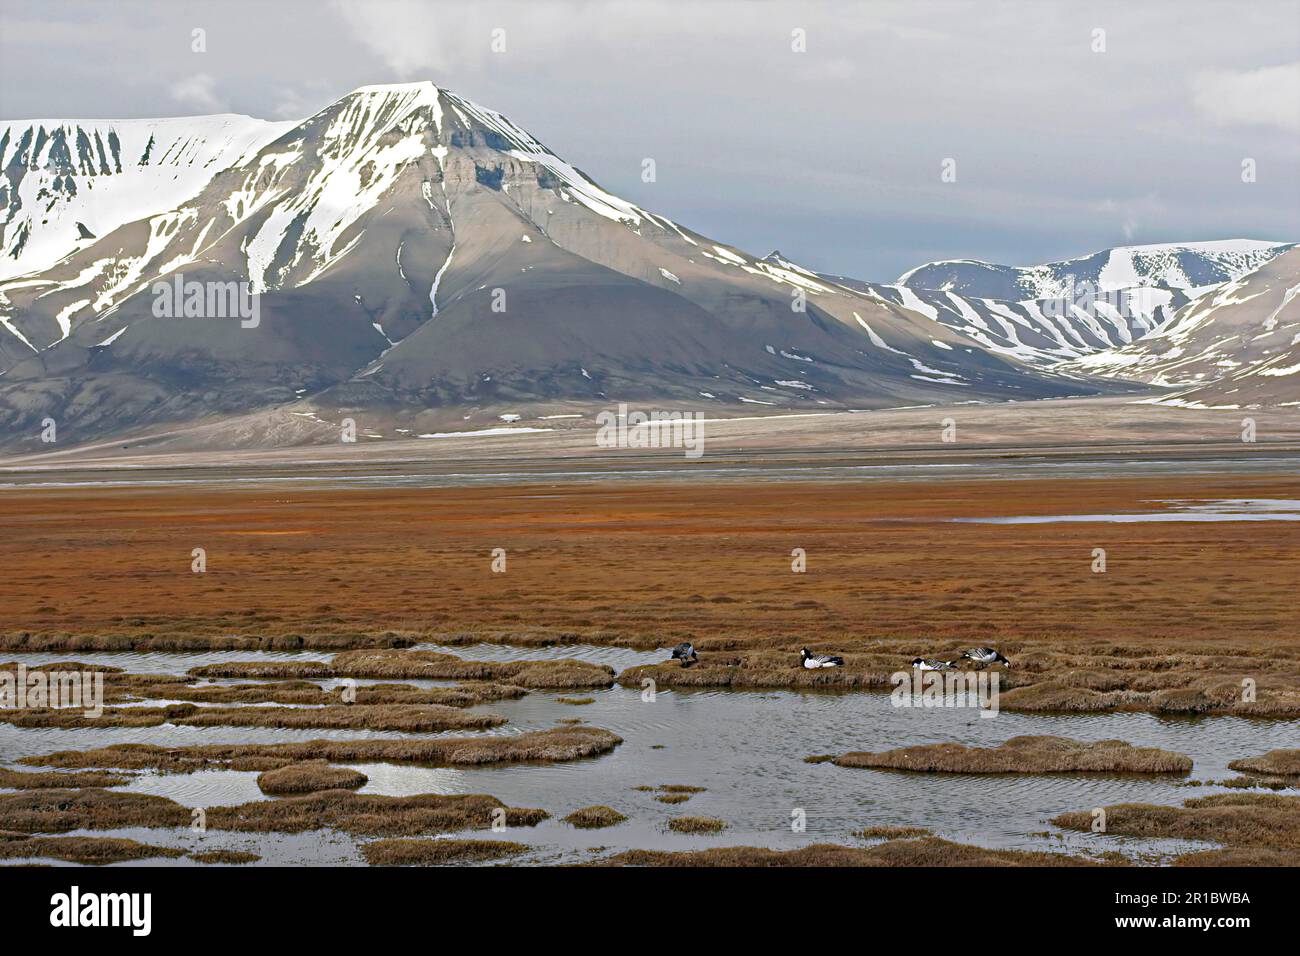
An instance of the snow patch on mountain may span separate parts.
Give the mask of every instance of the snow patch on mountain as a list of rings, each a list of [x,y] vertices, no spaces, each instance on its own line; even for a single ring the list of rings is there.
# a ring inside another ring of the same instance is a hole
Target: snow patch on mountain
[[[271,122],[240,115],[226,114],[209,116],[121,120],[23,120],[0,123],[0,279],[43,271],[70,253],[121,226],[173,208],[197,195],[219,172],[241,165],[297,124],[293,122]]]

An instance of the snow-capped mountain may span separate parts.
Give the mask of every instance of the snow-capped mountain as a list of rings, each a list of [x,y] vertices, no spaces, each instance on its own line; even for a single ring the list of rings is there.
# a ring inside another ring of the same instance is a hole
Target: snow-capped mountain
[[[46,269],[65,256],[126,223],[170,209],[198,194],[216,173],[240,163],[295,124],[265,121],[237,115],[137,120],[31,120],[0,123],[0,279]]]
[[[1175,404],[1228,407],[1300,403],[1300,248],[1288,250],[1245,276],[1224,284],[1182,309],[1172,321],[1135,344],[1091,355],[1066,366],[1072,371],[1131,379],[1174,390],[1160,400]]]
[[[1178,310],[1202,295],[1255,269],[1293,245],[1246,240],[1113,248],[1075,259],[1029,267],[1013,267],[967,260],[952,260],[927,264],[907,272],[894,284],[871,283],[841,278],[837,280],[870,296],[921,313],[956,330],[984,348],[1035,365],[1047,367],[1132,343],[1169,322]]]
[[[1242,276],[1295,244],[1241,239],[1219,241],[1116,247],[1078,258],[1028,267],[1006,266],[970,260],[952,260],[929,263],[907,271],[896,283],[915,289],[950,291],[966,297],[1013,301],[1073,298],[1083,284],[1100,291],[1124,290],[1139,287],[1179,290],[1189,299],[1198,297],[1199,291]]]
[[[966,296],[944,290],[914,289],[905,285],[869,283],[841,278],[840,282],[873,298],[920,313],[955,330],[983,348],[1037,366],[1046,367],[1136,340],[1167,321],[1183,298],[1179,292],[1146,288],[1120,290],[1099,296],[1084,294],[1076,300],[1058,299],[1011,301]]]
[[[104,231],[40,272],[0,282],[0,421],[19,432],[45,415],[57,418],[74,441],[152,423],[173,422],[295,403],[305,416],[343,408],[381,410],[386,421],[415,420],[427,409],[529,402],[630,400],[782,408],[904,405],[1093,393],[1101,386],[1045,375],[981,347],[938,321],[795,267],[757,259],[614,196],[502,115],[427,82],[360,88],[292,128],[264,131],[268,141],[222,154],[230,160],[189,198]],[[226,319],[157,315],[154,283],[181,276],[188,282],[244,282],[259,296],[260,320],[254,327]],[[195,118],[195,129],[210,129],[213,118]]]

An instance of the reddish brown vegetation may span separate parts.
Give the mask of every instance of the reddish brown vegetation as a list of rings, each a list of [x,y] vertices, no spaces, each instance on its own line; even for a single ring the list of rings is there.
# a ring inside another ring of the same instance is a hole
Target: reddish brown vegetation
[[[922,483],[856,483],[752,482],[546,486],[543,496],[518,486],[429,489],[325,490],[239,488],[95,490],[11,489],[0,495],[0,565],[8,570],[0,627],[11,647],[243,647],[257,649],[390,644],[426,635],[543,643],[580,639],[664,647],[690,636],[703,658],[754,639],[797,651],[791,630],[822,635],[820,649],[846,655],[866,651],[878,636],[911,638],[924,657],[947,643],[998,643],[1018,665],[1016,641],[1111,642],[1126,649],[1144,641],[1179,649],[1230,641],[1245,648],[1276,642],[1296,650],[1300,607],[1283,587],[1300,551],[1297,523],[988,525],[947,523],[954,516],[1140,511],[1153,494],[1148,480],[1111,478]],[[1300,479],[1238,476],[1162,478],[1161,498],[1300,497]],[[487,577],[476,559],[509,537],[510,575]],[[175,542],[202,540],[209,551],[208,573],[195,575]],[[817,556],[817,573],[790,575],[790,540]],[[1108,548],[1109,573],[1091,575],[1087,558],[1094,546]],[[309,532],[284,536],[249,533],[287,529]]]

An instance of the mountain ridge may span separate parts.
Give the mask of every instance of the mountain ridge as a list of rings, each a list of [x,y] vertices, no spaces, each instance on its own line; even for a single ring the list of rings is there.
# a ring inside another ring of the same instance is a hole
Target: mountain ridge
[[[507,117],[429,82],[360,87],[211,176],[196,196],[89,241],[38,274],[0,282],[0,422],[21,433],[43,417],[75,420],[79,441],[147,424],[246,412],[260,407],[353,408],[416,430],[430,410],[524,402],[656,400],[795,408],[899,405],[1099,393],[1110,387],[1043,374],[984,350],[935,321],[816,277],[807,270],[766,262],[612,195]],[[260,326],[154,314],[150,291],[158,280],[178,275],[198,283],[247,283],[260,302]]]
[[[464,407],[467,421],[507,405],[632,401],[783,410],[941,404],[1125,392],[1135,386],[1057,364],[1135,340],[1163,324],[1192,281],[1238,273],[1254,257],[1267,259],[1276,244],[1251,241],[1198,265],[1196,243],[1173,244],[1161,253],[1180,270],[1182,286],[1119,288],[1121,309],[1045,314],[1042,305],[823,275],[780,256],[755,257],[611,194],[508,117],[424,80],[361,87],[300,122],[249,127],[220,140],[202,120],[191,137],[177,136],[157,163],[175,157],[188,178],[169,187],[188,195],[164,210],[154,189],[141,216],[89,237],[57,234],[70,249],[48,268],[0,279],[0,421],[14,442],[31,442],[34,423],[48,417],[67,422],[79,441],[170,423],[282,408],[307,418],[356,412],[399,432],[416,432]],[[157,314],[154,290],[177,278],[209,285],[244,283],[261,305],[254,328],[220,318]],[[104,177],[94,145],[71,170],[107,195],[123,181]],[[1110,263],[1114,249],[1065,263]],[[140,127],[119,155],[136,156]],[[23,158],[43,155],[33,134]],[[67,177],[67,163],[45,173]]]

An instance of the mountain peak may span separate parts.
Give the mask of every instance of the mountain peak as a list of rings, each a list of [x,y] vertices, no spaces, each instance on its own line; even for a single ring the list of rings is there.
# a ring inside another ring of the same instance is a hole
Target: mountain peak
[[[360,100],[369,101],[390,102],[404,109],[413,109],[423,107],[440,107],[439,97],[442,90],[429,80],[409,83],[379,84],[361,86],[340,98],[339,102]]]
[[[353,90],[351,94],[374,93],[437,93],[439,89],[432,81],[423,80],[406,83],[374,84],[364,85]]]

